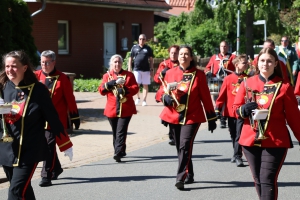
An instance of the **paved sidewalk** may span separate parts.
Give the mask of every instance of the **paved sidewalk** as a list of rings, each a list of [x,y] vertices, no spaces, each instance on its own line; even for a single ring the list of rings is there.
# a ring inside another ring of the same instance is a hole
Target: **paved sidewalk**
[[[91,93],[75,92],[74,95],[75,95],[81,119],[80,129],[75,131],[72,135],[71,139],[74,145],[73,148],[74,154],[73,161],[69,161],[68,157],[64,157],[64,154],[58,150],[58,155],[64,170],[81,166],[89,163],[98,161],[107,158],[113,157],[113,150],[111,128],[106,117],[102,114],[106,103],[106,97],[101,96],[99,93]],[[127,141],[127,153],[138,149],[162,142],[168,140],[168,128],[161,125],[159,115],[163,108],[162,103],[155,103],[155,93],[149,93],[147,99],[147,106],[142,107],[141,104],[137,106],[138,114],[133,116],[129,125]],[[40,163],[32,179],[36,179],[40,178],[40,174],[42,163]],[[0,189],[9,187],[8,181],[0,184]],[[0,170],[0,180],[5,178],[4,170]],[[207,129],[207,123],[201,125],[200,130]]]

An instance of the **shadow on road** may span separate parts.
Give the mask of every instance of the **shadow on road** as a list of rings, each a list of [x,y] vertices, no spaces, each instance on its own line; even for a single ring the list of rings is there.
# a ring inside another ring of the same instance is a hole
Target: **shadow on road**
[[[62,185],[73,184],[84,183],[88,183],[107,182],[122,182],[139,181],[143,181],[147,180],[156,179],[177,178],[174,176],[127,176],[123,177],[106,177],[88,178],[79,178],[69,177],[59,178],[62,180],[71,180],[75,182],[64,183],[52,184],[55,185]]]

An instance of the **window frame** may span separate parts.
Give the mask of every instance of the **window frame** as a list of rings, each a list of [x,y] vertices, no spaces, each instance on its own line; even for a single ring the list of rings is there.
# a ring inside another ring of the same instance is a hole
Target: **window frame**
[[[65,20],[58,20],[58,24],[65,24],[66,26],[66,49],[59,49],[59,45],[58,48],[58,54],[69,54],[69,37],[70,39],[69,34],[69,21]]]

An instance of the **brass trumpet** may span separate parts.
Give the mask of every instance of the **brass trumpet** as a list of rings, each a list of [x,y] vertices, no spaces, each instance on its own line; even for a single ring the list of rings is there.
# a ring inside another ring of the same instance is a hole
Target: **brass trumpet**
[[[120,99],[119,100],[120,103],[125,103],[127,100],[128,99],[121,94],[119,94]],[[116,86],[114,86],[112,90],[114,95],[115,95],[116,98],[118,95],[118,89],[117,91],[118,87]],[[113,80],[113,78],[110,74],[108,70],[107,73],[109,77],[109,81]],[[118,84],[117,82],[117,85],[121,88],[123,88],[122,84]]]
[[[11,136],[8,132],[5,121],[4,116],[4,114],[11,112],[11,108],[12,108],[11,104],[4,104],[0,106],[1,110],[0,109],[0,114],[2,114],[2,120],[1,118],[3,130],[3,135],[1,139],[0,138],[0,142],[5,142],[5,143],[9,142],[13,142],[14,138],[12,137]],[[2,102],[4,102],[2,98],[0,97],[0,101],[2,99]]]
[[[177,86],[177,82],[171,83],[166,83],[165,80],[164,82],[160,76],[159,77],[159,78],[163,86],[164,90],[166,94],[170,94],[171,92],[171,95],[173,98],[176,104],[175,110],[178,112],[180,112],[184,110],[185,109],[185,105],[184,104],[180,104],[177,99],[175,95],[172,91],[172,88],[176,88]]]

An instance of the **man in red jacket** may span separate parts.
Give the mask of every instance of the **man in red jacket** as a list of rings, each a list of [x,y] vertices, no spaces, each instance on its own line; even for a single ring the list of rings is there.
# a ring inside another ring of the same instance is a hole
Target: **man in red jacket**
[[[220,46],[220,53],[212,56],[204,71],[208,81],[212,79],[210,78],[216,77],[221,80],[227,75],[230,74],[230,71],[235,71],[235,68],[232,62],[232,61],[235,57],[235,54],[228,53],[228,43],[225,41],[221,41]],[[220,128],[226,128],[226,117],[225,117],[221,115],[220,121],[221,123]],[[218,95],[213,95],[213,101],[216,101]]]
[[[56,60],[56,56],[54,52],[50,50],[48,50],[41,53],[41,65],[42,69],[35,72],[38,80],[44,84],[48,88],[52,102],[57,111],[59,115],[60,120],[64,126],[66,130],[68,126],[68,112],[71,120],[71,125],[75,124],[75,129],[78,129],[80,125],[80,120],[75,98],[73,94],[73,89],[70,81],[68,77],[63,73],[59,71],[55,68]],[[51,132],[51,126],[50,128],[46,122],[46,127],[47,129],[45,133],[47,139],[49,150],[49,156],[47,160],[43,162],[43,166],[41,174],[42,179],[38,186],[44,187],[53,185],[52,184],[51,180],[56,180],[59,175],[63,172],[60,162],[57,156],[56,149],[56,142],[61,149],[65,144],[67,146],[71,139],[67,136],[64,144],[58,144],[56,139]],[[71,161],[73,154],[72,148],[69,148],[67,153],[65,152],[69,157]]]

